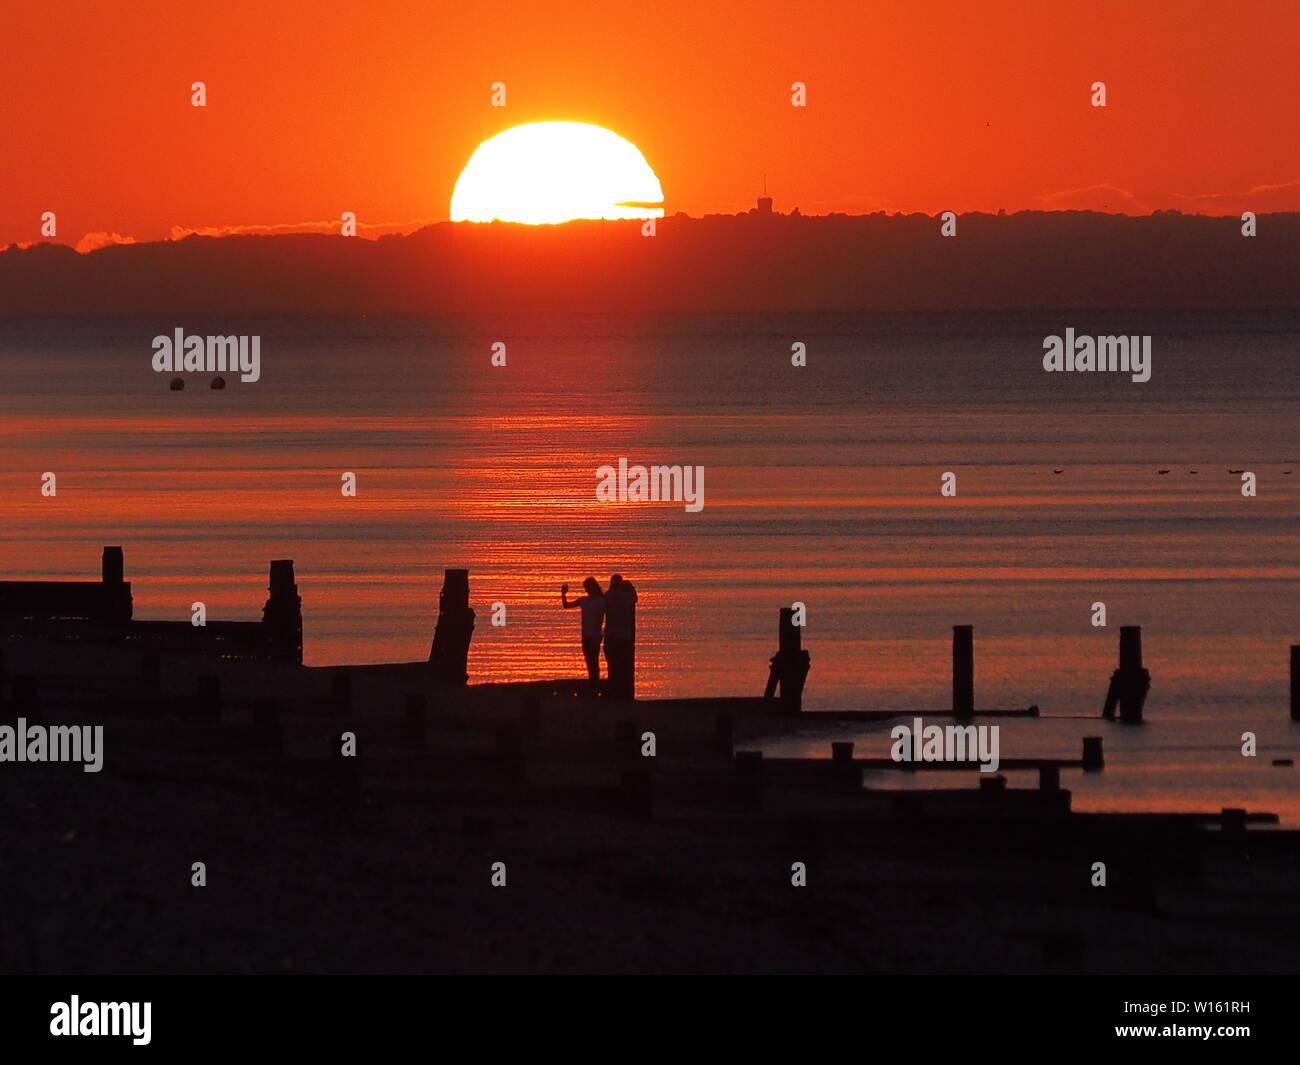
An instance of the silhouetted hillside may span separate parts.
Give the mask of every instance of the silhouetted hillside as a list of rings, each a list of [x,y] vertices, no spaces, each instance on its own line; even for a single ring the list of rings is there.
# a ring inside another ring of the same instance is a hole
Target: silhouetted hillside
[[[1027,212],[1010,216],[962,215],[955,237],[941,237],[939,219],[926,216],[721,216],[660,219],[655,237],[642,236],[639,222],[577,222],[559,226],[438,224],[412,234],[369,240],[329,235],[240,236],[112,246],[82,256],[62,245],[0,251],[0,314],[183,312],[460,312],[550,310],[600,311],[1087,307],[1300,308],[1300,214],[1260,215],[1257,237],[1242,237],[1240,220],[1164,213],[1139,218],[1083,212]]]

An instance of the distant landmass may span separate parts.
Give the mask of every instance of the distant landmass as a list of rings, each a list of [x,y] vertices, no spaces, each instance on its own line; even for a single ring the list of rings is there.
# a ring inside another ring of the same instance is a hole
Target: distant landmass
[[[462,313],[540,311],[748,311],[841,309],[1300,308],[1300,213],[1259,215],[1256,236],[1243,237],[1241,219],[1163,212],[1137,217],[1086,212],[1024,212],[1011,215],[960,215],[954,237],[941,237],[941,219],[924,215],[804,216],[750,213],[746,215],[660,218],[653,236],[643,235],[640,222],[573,222],[557,226],[445,223],[375,241],[332,235],[235,236],[110,246],[84,255],[54,243],[0,250],[0,315],[175,313]]]

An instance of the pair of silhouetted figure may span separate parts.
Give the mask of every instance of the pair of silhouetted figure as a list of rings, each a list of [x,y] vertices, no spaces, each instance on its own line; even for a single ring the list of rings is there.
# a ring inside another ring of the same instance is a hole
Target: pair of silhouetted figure
[[[635,607],[638,597],[634,586],[619,574],[613,574],[606,593],[594,577],[587,577],[583,583],[585,595],[570,601],[568,597],[569,585],[563,584],[561,590],[562,606],[567,609],[578,608],[581,612],[582,648],[589,680],[594,687],[600,683],[599,652],[603,641],[605,649],[607,682],[605,691],[615,697],[632,698],[634,694],[635,652]]]

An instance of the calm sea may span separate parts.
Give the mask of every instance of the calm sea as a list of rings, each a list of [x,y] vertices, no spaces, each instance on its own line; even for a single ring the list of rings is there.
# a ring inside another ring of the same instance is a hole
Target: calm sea
[[[581,674],[577,616],[559,609],[559,584],[621,571],[638,585],[639,693],[648,696],[761,693],[781,605],[807,604],[808,708],[937,708],[949,701],[951,625],[975,625],[977,704],[1039,707],[1061,721],[1003,722],[1002,756],[1077,756],[1082,734],[1106,735],[1107,772],[1068,780],[1079,808],[1215,809],[1238,804],[1300,816],[1296,768],[1272,768],[1271,759],[1300,754],[1300,727],[1288,721],[1288,646],[1300,641],[1300,314],[1072,313],[714,315],[673,317],[101,318],[0,321],[0,576],[95,578],[102,544],[123,544],[138,617],[184,619],[197,599],[214,619],[260,617],[270,558],[294,558],[304,603],[306,660],[314,665],[423,659],[428,654],[443,567],[468,567],[479,620],[470,660],[474,681]],[[197,374],[177,393],[150,366],[153,336],[186,332],[261,336],[262,380],[215,391]],[[1043,338],[1072,326],[1078,334],[1151,334],[1153,377],[1043,372]],[[623,457],[633,464],[703,465],[705,505],[597,503],[595,468]],[[1122,624],[1142,624],[1153,687],[1142,729],[1068,719],[1099,713]],[[810,727],[768,749],[826,754],[830,738],[858,738],[863,752],[885,754],[887,730]],[[1256,732],[1260,757],[1242,758],[1241,734]],[[1258,496],[1242,497],[1240,469],[1257,475]],[[940,497],[942,473],[956,473],[958,497]],[[57,473],[57,497],[40,496],[43,472]],[[356,473],[357,497],[341,496],[342,473]],[[1090,625],[1095,602],[1106,603],[1108,628]],[[793,343],[807,345],[807,367],[791,366]],[[494,602],[506,604],[506,626],[488,624]],[[493,343],[506,344],[507,366],[490,365]]]

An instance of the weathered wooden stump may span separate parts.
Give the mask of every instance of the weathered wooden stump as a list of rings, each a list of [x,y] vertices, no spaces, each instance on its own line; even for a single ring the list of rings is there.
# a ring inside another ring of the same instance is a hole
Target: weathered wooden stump
[[[1140,626],[1125,626],[1120,629],[1119,668],[1112,674],[1103,710],[1103,718],[1114,719],[1117,706],[1120,720],[1126,723],[1141,723],[1145,700],[1150,688],[1150,674],[1142,665],[1142,653],[1141,630]]]
[[[794,608],[781,608],[779,614],[778,637],[778,651],[770,660],[769,676],[763,698],[770,699],[774,697],[779,686],[783,709],[795,715],[801,711],[802,693],[810,667],[810,654],[801,648],[801,628],[793,623]]]
[[[435,628],[429,659],[431,671],[437,678],[464,685],[468,680],[467,662],[474,626],[475,612],[469,605],[469,569],[446,569],[439,601],[439,613]]]
[[[1300,645],[1291,645],[1290,650],[1290,716],[1292,721],[1300,721]]]
[[[953,626],[953,640],[952,649],[953,671],[952,681],[953,689],[952,708],[954,716],[960,718],[969,718],[974,716],[973,626],[969,625]]]

